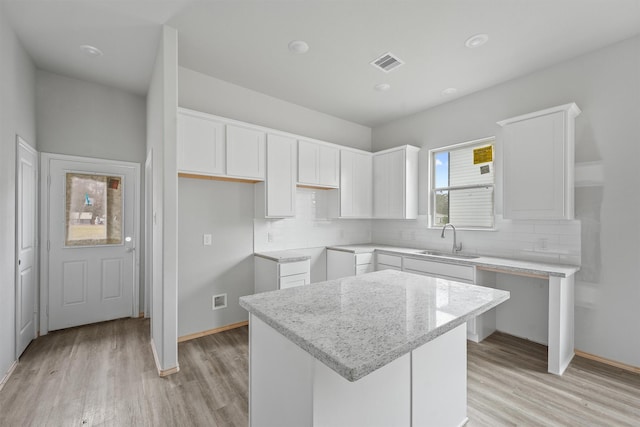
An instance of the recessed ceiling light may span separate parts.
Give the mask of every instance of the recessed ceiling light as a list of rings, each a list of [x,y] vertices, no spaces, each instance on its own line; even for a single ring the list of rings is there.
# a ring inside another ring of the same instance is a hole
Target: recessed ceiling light
[[[456,92],[457,94],[457,89],[452,87],[449,88],[445,89],[441,92],[441,94],[446,96],[455,94]]]
[[[289,51],[295,54],[303,54],[309,51],[309,45],[305,42],[301,40],[294,40],[289,43],[288,46]]]
[[[80,45],[80,50],[85,54],[89,56],[95,57],[104,55],[102,51],[96,47],[89,45],[82,45],[81,47]]]
[[[388,91],[391,87],[391,85],[387,83],[381,83],[376,85],[375,84],[374,89],[377,91],[381,92]]]
[[[477,34],[468,38],[465,42],[465,46],[468,48],[475,48],[479,47],[483,45],[488,41],[489,37],[487,34]]]

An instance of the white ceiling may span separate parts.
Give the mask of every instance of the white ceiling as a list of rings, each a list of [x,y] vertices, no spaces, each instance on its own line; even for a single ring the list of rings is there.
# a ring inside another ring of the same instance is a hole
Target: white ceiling
[[[640,0],[341,0],[290,1],[280,0],[245,1],[189,0],[1,0],[18,35],[39,68],[117,87],[141,94],[146,94],[162,22],[179,30],[179,65],[291,102],[367,126],[373,126],[453,99],[602,47],[640,33]],[[389,50],[407,63],[387,75],[375,69],[368,63]],[[476,49],[465,49],[464,43],[468,36],[486,32],[490,38],[486,45]],[[287,44],[297,38],[311,45],[306,55],[293,55],[287,49]],[[104,56],[93,58],[82,55],[78,47],[83,44],[95,45],[104,51]],[[378,93],[372,88],[379,83],[390,83],[391,90]],[[442,96],[442,91],[450,86],[459,89],[454,96]]]

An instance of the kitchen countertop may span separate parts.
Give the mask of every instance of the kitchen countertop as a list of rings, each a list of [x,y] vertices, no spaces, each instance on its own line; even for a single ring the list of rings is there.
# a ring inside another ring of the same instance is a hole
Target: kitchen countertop
[[[349,381],[355,381],[508,299],[510,292],[437,278],[416,275],[404,272],[386,270],[373,273],[323,282],[311,285],[240,297],[240,305]]]
[[[311,259],[311,257],[307,255],[302,254],[293,250],[283,250],[279,251],[259,252],[254,252],[254,256],[258,256],[267,259],[281,263],[286,263],[302,261]]]
[[[329,249],[355,253],[379,252],[425,259],[453,264],[468,265],[500,270],[506,273],[513,273],[543,275],[562,277],[567,277],[576,273],[580,268],[579,266],[559,264],[544,262],[530,261],[484,256],[479,255],[475,258],[470,259],[449,257],[424,254],[419,254],[425,249],[411,248],[404,248],[384,245],[370,244],[364,244],[360,245],[352,245],[330,246],[326,248]]]

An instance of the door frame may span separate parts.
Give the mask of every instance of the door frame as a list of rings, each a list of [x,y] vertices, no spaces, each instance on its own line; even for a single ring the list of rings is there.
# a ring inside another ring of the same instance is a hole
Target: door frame
[[[145,196],[144,213],[145,241],[144,252],[144,265],[145,271],[144,278],[145,282],[144,285],[145,289],[144,294],[144,318],[151,318],[153,285],[152,287],[153,269],[153,223],[155,219],[153,212],[153,149],[149,149],[145,163],[145,185],[144,198]]]
[[[40,287],[40,335],[46,335],[49,331],[48,303],[49,299],[49,258],[48,254],[50,246],[49,239],[49,191],[51,183],[50,172],[50,161],[55,160],[91,163],[97,165],[97,169],[102,165],[113,165],[134,168],[136,178],[134,182],[134,222],[136,247],[134,251],[134,275],[132,295],[131,317],[137,318],[139,314],[140,268],[140,220],[140,163],[85,157],[42,152],[40,156],[40,187],[41,201],[40,205],[41,239],[43,243],[40,247],[40,270],[41,274]]]
[[[18,195],[19,175],[19,166],[20,158],[19,151],[21,147],[27,151],[34,155],[36,161],[34,186],[35,188],[33,212],[34,234],[34,258],[33,262],[34,276],[34,312],[33,316],[35,334],[34,338],[38,336],[40,319],[39,312],[39,274],[40,270],[39,265],[40,240],[38,215],[39,205],[39,187],[38,183],[39,179],[39,156],[38,151],[26,142],[21,136],[16,134],[16,168],[15,172],[16,198],[15,214],[16,218],[15,237],[15,276],[14,280],[15,296],[15,339],[15,343],[16,361],[19,357],[18,351],[18,340],[20,324],[20,320],[18,317],[21,311],[17,306],[22,302],[18,300],[18,289],[20,277],[20,269],[18,263],[20,239],[18,235],[19,231],[17,226],[19,207],[17,202]]]

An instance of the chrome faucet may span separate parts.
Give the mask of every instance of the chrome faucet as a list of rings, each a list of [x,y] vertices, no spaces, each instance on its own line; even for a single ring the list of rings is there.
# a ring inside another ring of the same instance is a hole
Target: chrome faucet
[[[453,232],[453,242],[452,253],[455,253],[462,250],[462,243],[458,244],[457,243],[456,234],[456,230],[452,223],[446,223],[442,229],[441,238],[445,239],[445,231],[448,225],[452,228]]]

